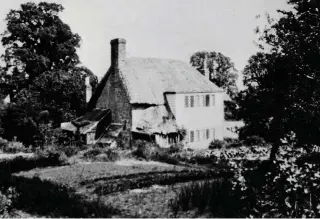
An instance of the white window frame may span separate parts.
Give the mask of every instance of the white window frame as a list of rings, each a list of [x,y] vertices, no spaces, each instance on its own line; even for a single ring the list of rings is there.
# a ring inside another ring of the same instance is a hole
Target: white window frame
[[[212,103],[213,108],[215,106],[216,98],[215,94],[212,94],[211,96],[212,102],[211,100]]]

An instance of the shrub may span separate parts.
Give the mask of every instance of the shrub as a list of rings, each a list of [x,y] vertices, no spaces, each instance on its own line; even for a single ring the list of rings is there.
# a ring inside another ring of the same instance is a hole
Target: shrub
[[[144,140],[135,140],[133,144],[133,145],[135,149],[133,153],[135,156],[148,160],[150,160],[153,155],[158,152],[160,147],[154,143],[153,142],[149,142]]]
[[[180,142],[181,143],[177,143],[171,146],[170,145],[169,152],[170,153],[176,153],[180,152],[184,149],[184,145]]]
[[[226,145],[227,145],[225,141],[221,140],[215,140],[211,142],[209,146],[209,149],[220,149],[226,147]]]
[[[71,217],[75,218],[82,217],[110,217],[115,210],[112,208],[105,205],[97,199],[93,198],[89,201],[82,196],[76,193],[74,189],[63,185],[54,183],[48,180],[44,180],[37,177],[29,178],[21,176],[14,176],[11,183],[15,186],[17,191],[20,194],[15,204],[16,208],[28,210],[28,212],[47,215],[50,217]]]
[[[111,148],[103,148],[95,146],[83,154],[84,158],[89,160],[92,161],[105,161],[103,162],[111,161],[115,161],[119,159],[119,157],[120,157],[118,152],[117,149]]]
[[[237,138],[224,138],[224,140],[227,144],[227,147],[241,147],[242,145],[242,141]]]
[[[6,148],[7,148],[9,142],[7,140],[0,137],[0,150],[4,151],[5,149]]]
[[[210,214],[211,217],[242,217],[241,212],[242,205],[240,200],[237,194],[233,192],[232,187],[232,183],[227,179],[221,179],[223,180],[218,180],[199,182],[194,182],[185,186],[180,189],[176,191],[176,195],[175,199],[171,200],[169,205],[175,214],[177,214],[179,210],[186,211],[192,209],[196,209],[200,215],[206,212]]]
[[[6,197],[7,196],[0,192],[0,218],[5,218],[9,217],[9,210],[11,206],[11,200]]]
[[[158,145],[152,142],[148,142],[143,140],[137,140],[133,143],[136,148],[134,152],[133,153],[134,156],[148,160],[152,160],[166,163],[175,165],[179,164],[179,160],[175,157],[170,155],[171,154],[173,150],[178,150],[178,147],[182,147],[179,145],[174,146],[174,149],[170,148],[162,148],[158,146]]]
[[[243,142],[246,146],[265,146],[266,144],[265,140],[261,137],[257,136],[249,136],[245,138]]]

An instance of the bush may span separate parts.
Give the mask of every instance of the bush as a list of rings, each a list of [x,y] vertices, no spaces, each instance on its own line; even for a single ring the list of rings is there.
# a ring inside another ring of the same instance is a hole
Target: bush
[[[227,143],[227,147],[241,147],[243,145],[241,140],[240,140],[237,138],[224,138],[224,141]]]
[[[11,184],[16,187],[17,192],[20,194],[15,204],[16,207],[23,210],[27,210],[28,212],[46,215],[50,217],[71,217],[75,218],[82,217],[111,217],[111,213],[115,211],[112,207],[106,206],[97,199],[93,198],[89,201],[82,196],[76,193],[74,189],[63,185],[54,183],[48,180],[44,180],[37,177],[29,178],[21,176],[14,176],[12,180]]]
[[[174,213],[177,214],[179,210],[186,211],[192,209],[196,209],[199,215],[205,213],[209,213],[211,217],[244,217],[241,213],[242,204],[240,198],[237,194],[233,192],[232,187],[232,183],[227,179],[223,179],[221,180],[208,181],[200,182],[194,182],[190,184],[183,187],[176,192],[176,198],[170,201],[170,206]]]
[[[6,148],[7,148],[9,142],[7,140],[0,137],[0,150],[4,151],[5,149]]]
[[[261,137],[257,136],[249,136],[245,138],[243,142],[245,144],[243,145],[250,146],[265,146],[266,144],[265,140]]]
[[[133,147],[135,148],[133,154],[134,155],[140,158],[147,159],[145,160],[150,160],[151,158],[154,154],[159,152],[160,148],[159,146],[152,142],[150,142],[143,140],[135,140],[133,143]]]
[[[118,152],[117,149],[111,148],[103,148],[95,146],[83,154],[84,158],[89,160],[92,161],[105,161],[103,162],[113,161],[111,162],[118,160],[119,158],[120,157]]]
[[[2,180],[6,180],[6,177],[13,173],[30,170],[36,168],[40,167],[55,166],[59,166],[67,164],[65,155],[62,153],[57,153],[44,152],[34,155],[36,156],[25,158],[27,157],[18,156],[12,159],[4,159],[0,160],[0,186],[2,182]]]
[[[180,152],[184,149],[184,145],[181,143],[177,143],[175,144],[171,146],[170,145],[169,152],[170,153],[176,153]]]
[[[11,205],[11,200],[6,197],[8,196],[4,195],[0,190],[0,218],[5,218],[9,217],[9,212]]]
[[[166,163],[175,165],[179,164],[179,160],[175,157],[171,156],[170,154],[172,150],[178,150],[179,145],[174,146],[174,149],[170,148],[162,148],[160,147],[156,144],[152,142],[148,142],[143,140],[137,140],[133,143],[136,148],[134,152],[133,153],[134,156],[148,160],[152,160]]]
[[[209,146],[209,149],[218,149],[225,148],[227,144],[225,141],[221,140],[215,140],[211,142]]]

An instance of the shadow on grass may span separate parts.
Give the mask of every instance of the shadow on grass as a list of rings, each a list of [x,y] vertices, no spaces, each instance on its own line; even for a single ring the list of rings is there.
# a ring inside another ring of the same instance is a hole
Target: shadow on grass
[[[29,178],[18,176],[13,176],[11,179],[11,185],[16,188],[19,195],[14,204],[16,208],[26,211],[26,212],[53,217],[110,217],[118,212],[116,209],[105,205],[97,199],[89,200],[76,193],[77,192],[73,189],[62,185],[56,184],[47,180],[43,180],[37,177]]]

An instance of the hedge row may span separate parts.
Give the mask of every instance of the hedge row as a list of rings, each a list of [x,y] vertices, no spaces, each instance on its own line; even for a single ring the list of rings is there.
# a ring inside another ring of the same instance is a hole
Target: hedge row
[[[21,176],[13,176],[11,180],[11,185],[14,186],[19,195],[14,204],[18,209],[22,209],[30,213],[34,213],[51,217],[108,217],[117,212],[115,209],[104,205],[97,200],[93,200],[89,201],[80,195],[73,189],[60,184],[57,184],[48,180],[44,180],[37,177],[29,178]]]
[[[156,173],[145,173],[135,174],[135,176],[123,176],[122,178],[108,179],[102,179],[95,182],[99,185],[93,185],[96,187],[95,192],[99,194],[103,194],[106,195],[111,193],[147,187],[157,184],[158,185],[172,185],[178,183],[193,181],[208,179],[219,178],[221,177],[226,178],[233,176],[233,173],[229,172],[204,171],[184,170],[179,172],[172,172],[168,171],[167,173],[162,172]]]

